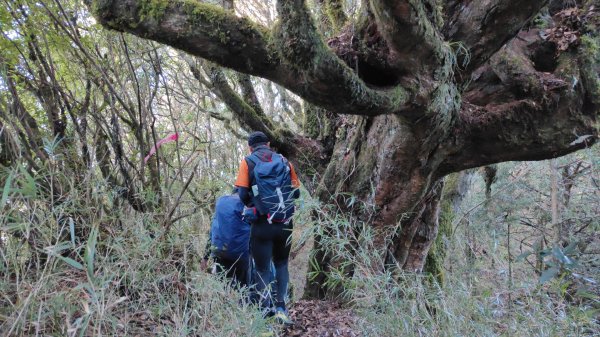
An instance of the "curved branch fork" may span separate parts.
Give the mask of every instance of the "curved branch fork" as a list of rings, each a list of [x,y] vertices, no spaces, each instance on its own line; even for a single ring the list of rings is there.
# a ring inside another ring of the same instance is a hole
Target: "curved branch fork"
[[[369,5],[377,24],[378,28],[393,54],[394,64],[406,73],[416,74],[425,71],[429,73],[436,71],[438,67],[443,66],[446,60],[449,49],[440,32],[442,17],[441,9],[436,6],[432,6],[430,1],[424,0],[403,0],[399,1],[385,0],[372,0]]]
[[[373,58],[381,57],[398,81],[385,87],[367,83],[325,44],[312,19],[305,0],[278,0],[279,21],[271,28],[263,27],[222,8],[192,0],[87,0],[96,16],[104,26],[163,43],[240,72],[265,78],[281,85],[313,104],[338,114],[372,115],[394,114],[406,117],[404,121],[418,136],[414,140],[422,157],[421,164],[435,175],[501,161],[550,158],[576,150],[596,139],[598,132],[594,127],[600,100],[596,71],[599,63],[593,48],[600,40],[596,31],[589,33],[589,52],[582,51],[584,44],[560,55],[563,65],[551,74],[530,63],[532,56],[524,50],[534,45],[520,46],[514,41],[524,38],[540,40],[540,35],[511,39],[548,1],[483,0],[479,1],[447,0],[442,8],[436,0],[365,0],[368,25],[374,39],[382,37],[386,46],[376,43],[370,44]],[[472,62],[455,77],[453,65],[456,61],[448,41],[460,41],[470,52]],[[459,91],[460,81],[472,81],[466,92]],[[587,141],[573,143],[579,136],[591,135]],[[476,101],[477,92],[486,94]]]
[[[591,145],[598,140],[597,118],[600,113],[598,101],[599,88],[585,83],[587,54],[594,53],[582,44],[577,51],[566,52],[558,57],[555,69],[545,72],[536,70],[529,54],[535,54],[544,45],[537,30],[520,32],[519,38],[513,40],[492,57],[488,66],[482,67],[464,96],[460,114],[451,137],[440,149],[441,158],[440,175],[498,162],[520,160],[539,160],[559,157]]]
[[[514,37],[523,26],[547,4],[549,0],[524,0],[520,1],[508,0],[485,0],[471,1],[449,0],[447,4],[448,16],[444,30],[446,39],[450,41],[461,41],[469,51],[469,61],[466,70],[472,71],[484,63],[510,39]]]
[[[318,34],[314,34],[309,42],[315,44],[311,49],[315,52],[309,64],[286,56],[298,45],[295,35],[281,34],[282,30],[275,28],[275,32],[216,6],[191,0],[87,0],[101,24],[112,29],[126,32],[172,46],[179,49],[237,71],[265,78],[282,85],[312,103],[337,113],[367,115],[375,115],[398,112],[410,97],[402,87],[379,90],[369,87],[325,45]],[[301,0],[283,1],[298,10],[289,20],[282,19],[282,25],[293,23],[303,27],[314,26]]]

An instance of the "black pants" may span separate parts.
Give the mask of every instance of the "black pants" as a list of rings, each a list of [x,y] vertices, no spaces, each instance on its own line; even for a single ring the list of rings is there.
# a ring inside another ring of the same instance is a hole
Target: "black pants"
[[[233,285],[239,287],[247,286],[249,282],[249,257],[247,254],[240,256],[234,257],[230,256],[224,252],[220,251],[216,251],[214,254],[214,259],[217,264],[217,273],[224,273],[227,278],[231,280]]]
[[[290,238],[292,233],[293,225],[291,221],[287,224],[275,223],[269,224],[266,218],[261,216],[251,227],[251,253],[255,263],[257,280],[254,280],[258,294],[261,296],[261,307],[266,308],[271,307],[271,294],[269,290],[269,280],[273,280],[270,265],[272,259],[275,267],[275,288],[276,292],[275,305],[285,307],[285,298],[287,291],[289,280],[288,261],[291,248],[291,242]]]

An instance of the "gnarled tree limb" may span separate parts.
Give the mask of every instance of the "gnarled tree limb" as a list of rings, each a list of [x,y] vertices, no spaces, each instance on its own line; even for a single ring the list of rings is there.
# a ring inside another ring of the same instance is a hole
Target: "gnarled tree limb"
[[[369,87],[326,46],[316,32],[302,0],[280,2],[281,28],[273,34],[266,28],[252,23],[247,19],[238,17],[220,7],[189,0],[164,1],[142,0],[87,0],[98,19],[104,26],[117,30],[128,32],[148,39],[167,44],[234,70],[268,79],[283,86],[314,104],[322,106],[335,113],[366,115],[377,115],[402,111],[403,105],[408,101],[409,95],[403,88],[376,90]],[[295,28],[290,35],[286,28]],[[298,35],[305,27],[309,30]],[[299,58],[292,56],[306,53]],[[304,42],[298,39],[310,38]]]
[[[514,37],[523,26],[547,4],[548,0],[524,0],[517,3],[513,0],[452,1],[447,2],[447,13],[448,17],[444,30],[445,38],[450,41],[460,41],[470,51],[468,60],[463,59],[461,63],[469,61],[466,67],[467,72],[473,71],[485,62],[509,40]]]
[[[377,23],[379,32],[383,35],[396,59],[397,65],[404,72],[413,74],[425,71],[430,72],[440,66],[444,61],[444,41],[438,29],[438,23],[433,19],[440,16],[439,9],[434,6],[427,6],[428,1],[422,0],[404,0],[400,1],[382,0],[371,0],[371,8]]]

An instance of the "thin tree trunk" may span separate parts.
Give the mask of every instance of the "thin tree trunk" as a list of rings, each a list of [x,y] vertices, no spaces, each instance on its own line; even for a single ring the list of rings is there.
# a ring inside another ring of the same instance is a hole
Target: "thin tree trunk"
[[[556,164],[556,160],[550,160],[549,164],[551,183],[551,226],[554,231],[555,237],[555,243],[559,244],[562,239],[562,234],[561,223],[559,218],[559,214],[558,175]]]

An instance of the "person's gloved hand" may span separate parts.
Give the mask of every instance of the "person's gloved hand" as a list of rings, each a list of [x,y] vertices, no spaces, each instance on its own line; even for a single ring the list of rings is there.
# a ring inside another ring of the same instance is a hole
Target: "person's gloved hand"
[[[257,212],[256,207],[244,207],[244,210],[242,214],[242,217],[245,222],[251,223],[257,220],[258,216]]]

